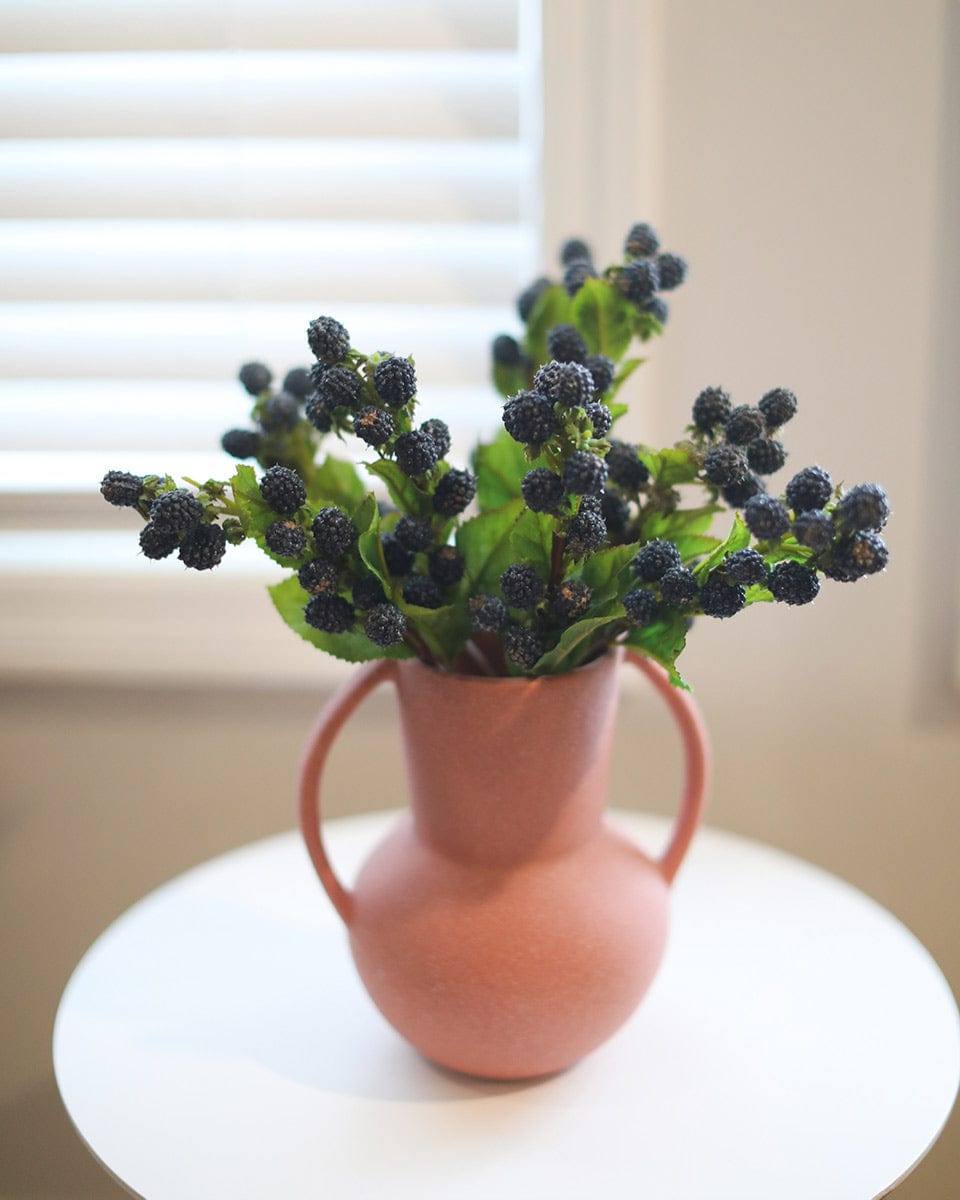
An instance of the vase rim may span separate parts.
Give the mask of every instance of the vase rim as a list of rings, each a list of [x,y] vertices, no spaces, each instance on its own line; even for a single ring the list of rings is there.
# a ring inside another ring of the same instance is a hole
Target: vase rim
[[[553,674],[508,676],[504,675],[489,675],[443,670],[416,657],[396,660],[396,666],[406,671],[425,671],[433,678],[487,686],[511,684],[554,684],[564,679],[579,677],[620,661],[626,648],[618,644],[610,646],[594,659],[571,670]]]

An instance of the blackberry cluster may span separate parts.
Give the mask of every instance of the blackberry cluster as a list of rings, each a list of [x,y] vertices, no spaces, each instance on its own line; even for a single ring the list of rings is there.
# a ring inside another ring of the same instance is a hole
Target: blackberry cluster
[[[335,566],[331,563],[321,559],[308,561],[298,569],[298,581],[302,589],[312,595],[335,594],[338,587],[338,572]],[[363,607],[359,603],[356,607]]]
[[[549,331],[547,337],[547,347],[550,358],[561,363],[574,363],[585,364],[589,351],[586,342],[577,328],[573,325],[561,323],[553,326]]]
[[[663,539],[655,539],[646,543],[639,551],[632,564],[635,574],[644,582],[652,583],[661,580],[667,571],[683,566],[679,550],[674,543]]]
[[[415,556],[414,552],[402,545],[395,535],[388,533],[381,535],[381,547],[388,574],[392,577],[397,578],[404,576],[412,569]]]
[[[393,435],[395,431],[395,425],[392,416],[384,410],[374,405],[367,405],[358,411],[353,420],[353,431],[363,441],[370,446],[377,447],[385,445]]]
[[[312,597],[308,602],[304,610],[304,618],[307,624],[323,632],[334,634],[346,632],[352,628],[355,618],[353,607],[342,597],[338,595],[319,594]]]
[[[436,464],[439,458],[436,446],[431,436],[419,430],[401,434],[394,445],[396,460],[403,473],[412,478],[418,478],[428,473]]]
[[[467,508],[476,493],[476,478],[470,471],[452,468],[442,476],[435,488],[432,500],[433,510],[443,517],[455,517]]]
[[[264,540],[268,549],[278,557],[293,559],[298,558],[304,553],[307,543],[307,534],[301,527],[291,520],[273,522],[265,531]]]
[[[461,552],[452,545],[441,545],[433,549],[428,556],[428,570],[431,579],[442,587],[448,587],[454,585],[462,579],[465,572],[465,559]]]
[[[260,410],[259,422],[262,430],[266,433],[274,433],[287,432],[295,428],[300,419],[299,399],[290,393],[281,391],[268,397],[263,403]]]
[[[359,610],[365,612],[386,601],[386,596],[381,582],[375,575],[363,575],[353,583],[352,593],[353,605]]]
[[[310,321],[307,331],[307,339],[311,350],[318,361],[328,366],[333,366],[341,362],[346,356],[350,348],[349,334],[343,325],[332,317],[322,316]]]
[[[708,577],[700,592],[700,607],[705,615],[721,619],[731,617],[744,608],[746,599],[743,586],[733,581],[723,571],[715,570]]]
[[[507,608],[500,598],[487,594],[472,596],[468,602],[468,615],[471,627],[474,631],[488,633],[496,633],[504,626],[508,618]]]
[[[516,442],[537,446],[547,441],[554,434],[556,426],[554,416],[553,403],[542,393],[535,391],[522,391],[505,403],[502,418],[505,429]]]
[[[416,372],[413,364],[408,358],[390,357],[377,364],[373,377],[374,387],[378,396],[383,403],[392,408],[402,408],[414,398],[417,388]]]
[[[222,449],[231,456],[240,460],[259,457],[261,445],[261,435],[258,431],[236,428],[225,432],[221,439]]]
[[[581,580],[564,580],[557,588],[550,602],[550,613],[560,624],[569,624],[585,616],[592,598],[592,592],[589,586]]]
[[[533,468],[525,474],[521,482],[521,491],[525,503],[532,511],[553,514],[557,513],[564,502],[566,495],[562,479],[547,468]]]
[[[607,539],[607,526],[599,509],[585,507],[581,504],[580,510],[570,521],[567,527],[566,550],[573,559],[577,560],[585,558],[600,548]]]
[[[420,431],[430,437],[436,446],[439,458],[445,458],[451,449],[451,437],[449,429],[445,422],[434,417],[421,423]]]
[[[518,625],[508,625],[502,632],[502,640],[505,657],[509,662],[523,670],[531,670],[545,651],[543,640],[533,631]]]
[[[164,533],[181,535],[187,533],[199,524],[203,517],[203,506],[193,494],[183,489],[175,489],[159,495],[152,503],[150,509],[150,522],[156,530]]]
[[[374,644],[382,648],[387,648],[401,643],[404,639],[407,627],[406,617],[399,608],[389,603],[378,603],[366,613],[363,624],[365,634]]]
[[[657,598],[650,590],[640,587],[628,591],[623,598],[623,603],[628,621],[633,625],[639,627],[650,625],[656,620],[659,609],[659,604]]]
[[[217,524],[203,524],[196,526],[184,535],[179,548],[179,557],[186,566],[196,570],[206,570],[211,569],[220,563],[226,550],[226,539],[223,529]]]
[[[535,608],[545,594],[545,583],[533,568],[525,563],[519,562],[511,565],[500,575],[500,587],[507,604],[516,609],[525,611]]]
[[[334,563],[344,558],[352,550],[357,538],[357,531],[352,521],[343,511],[333,505],[319,510],[313,519],[311,528],[317,553],[321,558]]]
[[[779,561],[773,568],[768,579],[768,587],[775,600],[795,606],[803,605],[812,602],[819,592],[820,586],[816,571],[794,561]]]
[[[593,379],[594,389],[597,394],[607,393],[615,381],[616,367],[612,359],[600,354],[587,356],[583,364],[590,372]]]
[[[425,518],[409,515],[404,515],[399,518],[393,532],[398,543],[405,549],[413,553],[424,551],[431,545],[433,538],[433,529],[430,521]]]
[[[444,601],[442,588],[435,580],[427,576],[416,574],[411,574],[404,581],[402,591],[404,601],[411,605],[432,609],[442,608]]]
[[[306,503],[306,489],[303,481],[296,471],[284,466],[278,465],[270,468],[265,472],[260,482],[261,493],[265,502],[272,511],[282,515],[290,516]]]
[[[573,452],[563,465],[562,479],[565,490],[570,494],[583,496],[598,495],[603,492],[608,472],[605,460],[587,451],[577,451]]]
[[[257,397],[269,388],[273,378],[272,373],[266,365],[258,361],[254,361],[243,364],[238,373],[239,381],[251,396]]]
[[[649,481],[650,474],[646,465],[638,456],[638,446],[616,440],[611,442],[610,449],[605,460],[607,465],[610,481],[626,491],[635,493]]]
[[[144,486],[144,481],[142,477],[117,470],[110,470],[103,477],[100,487],[101,495],[111,504],[118,507],[133,507],[137,505]]]
[[[660,580],[661,597],[664,603],[671,607],[685,607],[691,604],[696,600],[699,593],[699,586],[692,571],[682,567],[670,567],[662,576]]]
[[[580,363],[550,361],[539,368],[534,377],[534,390],[546,397],[548,401],[566,408],[586,408],[594,396],[594,385],[593,376],[586,366]]]

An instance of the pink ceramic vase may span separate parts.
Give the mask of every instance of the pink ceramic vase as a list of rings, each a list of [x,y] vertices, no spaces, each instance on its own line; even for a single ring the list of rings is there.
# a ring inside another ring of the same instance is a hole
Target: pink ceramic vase
[[[444,674],[415,660],[382,660],[365,667],[322,713],[304,755],[300,788],[301,828],[317,874],[348,930],[354,961],[369,994],[389,1022],[429,1059],[450,1068],[487,1078],[516,1079],[542,1075],[570,1065],[612,1035],[634,1010],[655,976],[667,935],[669,888],[701,816],[708,753],[702,724],[689,695],[672,687],[661,667],[630,651],[625,656],[645,673],[665,699],[682,732],[687,777],[677,824],[663,857],[654,861],[604,819],[609,754],[616,713],[618,676],[624,652],[621,648],[569,674],[529,679]],[[323,763],[341,726],[365,695],[386,679],[397,687],[411,807],[363,866],[352,892],[339,883],[327,857],[320,832],[318,786]]]

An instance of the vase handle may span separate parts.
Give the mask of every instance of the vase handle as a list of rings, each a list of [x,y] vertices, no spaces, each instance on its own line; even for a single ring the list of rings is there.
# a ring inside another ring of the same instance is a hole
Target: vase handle
[[[299,778],[299,817],[301,830],[306,847],[321,883],[337,912],[346,925],[350,925],[353,908],[353,895],[339,880],[327,856],[320,829],[321,819],[319,787],[323,767],[333,743],[344,724],[364,698],[382,682],[395,677],[394,660],[380,659],[366,665],[324,706],[308,739],[301,762]]]
[[[680,810],[670,841],[658,864],[667,882],[672,883],[699,823],[704,804],[708,779],[710,755],[708,738],[703,720],[695,703],[688,693],[671,684],[667,672],[657,663],[628,647],[626,657],[647,676],[666,703],[679,728],[683,741],[685,761],[685,778]]]

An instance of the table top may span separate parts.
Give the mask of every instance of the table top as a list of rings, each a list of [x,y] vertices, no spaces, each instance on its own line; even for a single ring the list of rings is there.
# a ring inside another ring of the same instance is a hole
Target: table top
[[[295,1200],[322,1195],[343,1199],[582,1200],[588,1196],[673,1200],[871,1200],[884,1194],[916,1164],[943,1129],[960,1079],[960,1023],[952,994],[930,955],[893,916],[844,882],[777,850],[707,828],[699,834],[674,888],[672,930],[662,970],[636,1013],[612,1040],[571,1069],[544,1081],[496,1084],[463,1077],[428,1064],[387,1025],[367,997],[350,961],[346,936],[293,832],[230,852],[166,884],[126,912],[87,952],[64,991],[54,1031],[54,1066],[63,1101],[80,1135],[103,1164],[135,1194],[150,1200]],[[330,854],[347,880],[395,816],[386,813],[331,821],[326,828]],[[665,820],[614,814],[651,852],[666,839]]]

